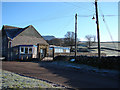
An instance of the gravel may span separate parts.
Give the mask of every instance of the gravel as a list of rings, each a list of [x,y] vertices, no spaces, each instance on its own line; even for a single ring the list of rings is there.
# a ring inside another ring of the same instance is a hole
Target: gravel
[[[31,78],[19,75],[20,74],[16,74],[8,71],[3,70],[1,71],[0,69],[0,80],[1,78],[0,82],[2,79],[2,83],[0,85],[0,89],[3,88],[1,89],[12,88],[65,88],[60,86],[56,84],[55,84],[40,80],[33,78]]]

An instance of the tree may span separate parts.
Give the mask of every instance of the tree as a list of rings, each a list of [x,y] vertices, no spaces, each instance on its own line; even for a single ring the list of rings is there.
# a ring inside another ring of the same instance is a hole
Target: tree
[[[94,35],[86,35],[85,37],[88,41],[88,43],[89,49],[90,47],[92,44],[92,43],[96,41],[96,36]]]
[[[63,40],[58,38],[53,38],[55,39],[47,40],[47,42],[51,45],[61,46],[63,42]]]
[[[75,33],[73,32],[67,32],[65,35],[64,42],[64,46],[70,46],[75,44]]]

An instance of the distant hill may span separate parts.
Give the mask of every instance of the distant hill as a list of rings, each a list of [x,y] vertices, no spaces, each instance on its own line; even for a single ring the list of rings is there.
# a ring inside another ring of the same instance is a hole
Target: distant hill
[[[46,40],[50,40],[55,38],[55,36],[41,36]]]

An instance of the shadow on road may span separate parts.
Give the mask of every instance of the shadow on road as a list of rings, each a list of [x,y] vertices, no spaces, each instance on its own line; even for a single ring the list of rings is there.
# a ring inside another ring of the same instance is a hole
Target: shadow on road
[[[51,80],[55,82],[57,82],[61,83],[65,85],[69,85],[70,87],[79,88],[117,88],[119,87],[119,83],[118,80],[113,79],[109,77],[100,75],[98,74],[88,72],[84,72],[81,70],[71,68],[65,67],[64,66],[64,65],[59,64],[62,62],[55,62],[57,63],[50,62],[46,61],[48,62],[43,61],[45,62],[41,62],[39,63],[40,67],[46,68],[46,69],[50,71],[48,72],[51,72],[54,77],[48,78]]]
[[[81,70],[70,68],[66,67],[61,64],[61,62],[50,62],[46,61],[36,62],[21,62],[11,61],[7,62],[6,61],[2,62],[2,69],[5,70],[20,74],[25,76],[32,77],[39,79],[45,80],[58,84],[71,87],[74,88],[118,88],[119,86],[118,78],[117,80],[106,76],[103,76],[99,74],[87,72],[85,72]]]

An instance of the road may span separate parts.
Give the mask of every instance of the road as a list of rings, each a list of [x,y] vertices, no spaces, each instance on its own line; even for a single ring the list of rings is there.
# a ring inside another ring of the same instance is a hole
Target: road
[[[75,88],[119,88],[119,78],[117,79],[112,78],[100,75],[100,74],[84,72],[80,70],[69,68],[62,67],[58,65],[53,65],[49,62],[38,62],[40,63],[34,62],[22,62],[10,61],[12,62],[6,61],[8,62],[3,61],[2,64],[2,69],[5,70],[21,74],[26,76],[33,77],[40,79],[41,79],[53,82],[57,84],[63,85],[68,87]]]

